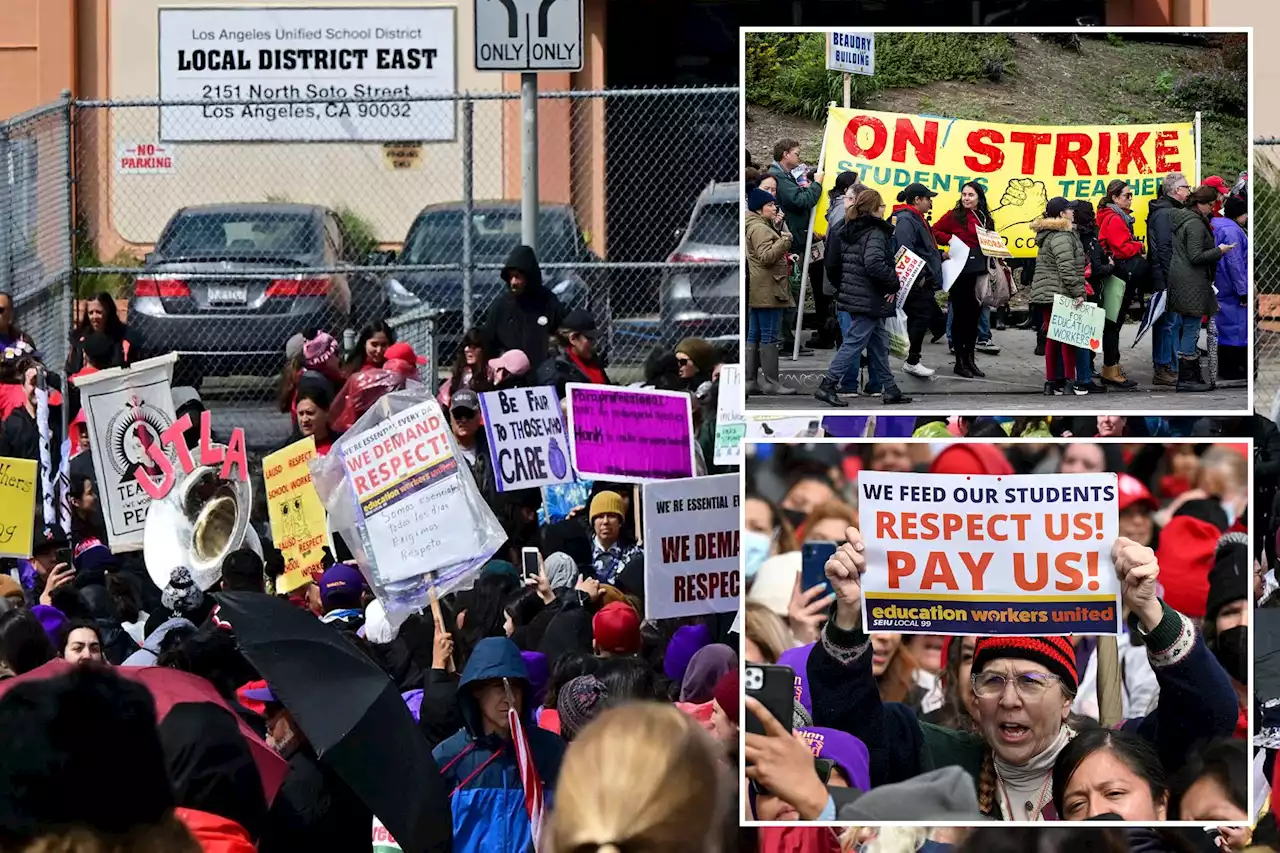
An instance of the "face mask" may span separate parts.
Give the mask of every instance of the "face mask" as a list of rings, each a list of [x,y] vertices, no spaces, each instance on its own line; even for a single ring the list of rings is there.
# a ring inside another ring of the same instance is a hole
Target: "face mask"
[[[748,584],[752,583],[761,565],[768,558],[772,543],[772,538],[756,531],[744,530],[741,539],[741,547],[745,577]]]
[[[1247,626],[1236,626],[1217,635],[1213,650],[1216,658],[1231,677],[1241,684],[1247,684],[1247,655],[1248,631]]]
[[[798,528],[804,521],[807,517],[807,513],[800,511],[783,508],[781,511],[794,528]]]

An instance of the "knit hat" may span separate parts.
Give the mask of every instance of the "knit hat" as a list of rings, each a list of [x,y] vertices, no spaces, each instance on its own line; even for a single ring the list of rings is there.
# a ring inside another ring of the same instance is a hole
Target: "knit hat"
[[[526,669],[530,692],[529,705],[540,707],[545,700],[549,678],[549,663],[546,655],[540,652],[532,651],[521,651],[520,654]]]
[[[683,339],[676,347],[674,351],[678,354],[682,353],[690,358],[699,372],[708,373],[714,369],[717,359],[714,347],[704,339],[691,337]]]
[[[1058,676],[1073,694],[1077,689],[1079,680],[1075,660],[1075,652],[1069,640],[1063,636],[1031,637],[992,636],[979,638],[975,644],[972,672],[976,674],[982,671],[986,663],[996,659],[1011,658],[1030,661],[1042,665],[1051,673]]]
[[[498,559],[492,559],[485,564],[480,573],[480,577],[493,576],[504,576],[509,577],[517,581],[522,581],[523,579],[516,567],[509,561]]]
[[[1142,504],[1152,511],[1158,509],[1158,503],[1145,485],[1138,478],[1126,473],[1119,473],[1118,478],[1118,494],[1119,511],[1123,512],[1135,504]]]
[[[176,614],[182,614],[194,612],[199,608],[203,600],[203,592],[194,584],[189,568],[178,566],[171,571],[169,583],[165,587],[162,593],[161,602],[163,606]]]
[[[759,188],[754,188],[748,193],[747,202],[748,209],[752,212],[759,212],[766,204],[776,203],[777,199],[767,191]]]
[[[1235,601],[1248,600],[1251,581],[1247,533],[1227,533],[1220,539],[1215,551],[1215,561],[1208,577],[1208,592],[1204,614],[1206,623],[1211,623],[1224,606]]]
[[[1219,195],[1219,191],[1210,186],[1206,185],[1197,188],[1191,193],[1187,201],[1188,205],[1193,204],[1213,204],[1217,202]]]
[[[312,338],[304,343],[303,348],[304,363],[306,367],[315,369],[320,367],[333,355],[337,352],[338,346],[337,342],[331,335],[321,330]]]
[[[45,632],[52,642],[57,642],[55,638],[63,626],[68,621],[66,616],[58,609],[52,606],[39,604],[31,608],[31,613],[37,618]]]
[[[620,655],[637,654],[641,646],[640,619],[635,609],[625,602],[614,602],[604,606],[592,619],[593,642],[599,651]]]
[[[618,493],[610,491],[602,491],[592,499],[589,511],[589,519],[592,523],[598,515],[609,514],[614,514],[620,517],[625,517],[623,499]]]
[[[740,678],[739,671],[735,668],[725,673],[716,684],[713,693],[713,698],[725,714],[735,725],[739,724],[740,716]]]
[[[596,716],[601,712],[608,697],[608,691],[604,684],[593,675],[583,675],[571,679],[560,689],[557,702],[557,709],[560,720],[561,735],[566,739],[571,740]]]
[[[929,474],[962,474],[1011,475],[1015,472],[1008,460],[997,445],[987,444],[954,444],[942,451],[930,464]]]
[[[1225,201],[1223,207],[1224,216],[1229,219],[1235,219],[1247,213],[1247,201],[1234,196],[1230,196]]]
[[[844,731],[822,727],[801,727],[798,731],[816,758],[824,758],[833,761],[839,768],[851,787],[861,790],[870,790],[869,766],[870,762],[868,748],[860,739]]]
[[[664,655],[663,670],[667,678],[674,682],[681,682],[691,659],[698,651],[712,642],[711,630],[704,624],[685,625],[675,631],[668,644]]]
[[[1164,590],[1163,600],[1171,607],[1189,617],[1200,618],[1204,616],[1209,590],[1209,574],[1214,564],[1214,557],[1219,541],[1227,526],[1225,513],[1217,503],[1206,500],[1194,500],[1186,502],[1161,530],[1157,557],[1160,568],[1160,582]]]
[[[815,644],[811,643],[803,646],[791,648],[783,651],[778,660],[778,665],[789,667],[794,671],[795,685],[795,699],[808,711],[812,714],[812,701],[809,690],[807,675],[807,661]]]
[[[1045,214],[1046,218],[1060,218],[1065,210],[1071,205],[1065,197],[1054,197],[1047,202]]]
[[[715,687],[726,672],[739,669],[736,649],[724,644],[711,644],[701,649],[693,655],[685,672],[682,682],[679,701],[701,704],[710,701]]]
[[[973,821],[982,819],[977,798],[977,787],[972,776],[958,765],[950,765],[895,784],[883,785],[859,795],[851,802],[846,801],[837,809],[837,819],[848,822],[901,820],[958,821]]]
[[[546,557],[544,561],[544,570],[552,590],[570,589],[574,587],[578,572],[577,566],[572,557],[562,552],[557,551]]]

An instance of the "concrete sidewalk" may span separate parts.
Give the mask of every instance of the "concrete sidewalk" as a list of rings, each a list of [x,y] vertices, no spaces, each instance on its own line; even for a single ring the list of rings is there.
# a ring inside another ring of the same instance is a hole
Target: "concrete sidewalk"
[[[914,398],[912,405],[885,407],[880,398],[844,396],[850,405],[847,409],[833,409],[811,397],[835,354],[835,350],[816,350],[814,355],[793,361],[787,353],[780,361],[782,383],[801,391],[790,397],[748,397],[746,410],[821,410],[828,413],[870,408],[888,413],[906,410],[1007,412],[1022,411],[1102,410],[1133,413],[1169,413],[1179,411],[1221,411],[1246,412],[1251,407],[1246,388],[1219,388],[1203,394],[1175,394],[1171,388],[1152,385],[1149,333],[1136,348],[1131,349],[1138,326],[1128,322],[1120,332],[1121,364],[1130,379],[1139,383],[1135,389],[1082,396],[1043,396],[1045,357],[1035,355],[1034,331],[1011,329],[993,332],[994,343],[1002,348],[999,355],[976,353],[977,366],[987,375],[982,379],[967,379],[954,375],[954,357],[948,351],[945,338],[935,344],[925,343],[921,363],[938,371],[931,379],[919,379],[903,372],[903,359],[889,359],[897,382],[904,393]]]

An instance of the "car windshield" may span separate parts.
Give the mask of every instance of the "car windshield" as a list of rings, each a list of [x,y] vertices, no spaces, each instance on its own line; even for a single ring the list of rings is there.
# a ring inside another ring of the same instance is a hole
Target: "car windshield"
[[[686,238],[686,242],[724,246],[739,246],[738,230],[739,226],[739,212],[736,204],[732,203],[717,202],[705,205],[693,221]]]
[[[435,211],[419,218],[411,230],[402,258],[407,264],[456,264],[461,262],[464,216],[463,211]],[[503,263],[510,251],[521,243],[521,217],[518,209],[474,211],[471,218],[472,252],[475,263]],[[575,237],[573,220],[563,213],[543,211],[540,226],[538,258],[543,262],[567,263],[575,261]]]
[[[159,255],[172,257],[255,254],[298,255],[316,253],[318,237],[313,218],[304,215],[269,212],[245,212],[241,213],[191,213],[180,216],[167,230],[158,248]]]

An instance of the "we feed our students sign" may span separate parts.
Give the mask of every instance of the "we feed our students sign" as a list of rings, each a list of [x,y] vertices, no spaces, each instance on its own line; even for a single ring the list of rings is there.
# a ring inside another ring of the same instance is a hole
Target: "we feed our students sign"
[[[942,475],[863,471],[858,474],[859,519],[868,567],[862,581],[864,630],[939,634],[1027,636],[1075,634],[1117,634],[1120,629],[1119,587],[1110,551],[1119,534],[1117,477],[1114,473],[1036,476]]]

